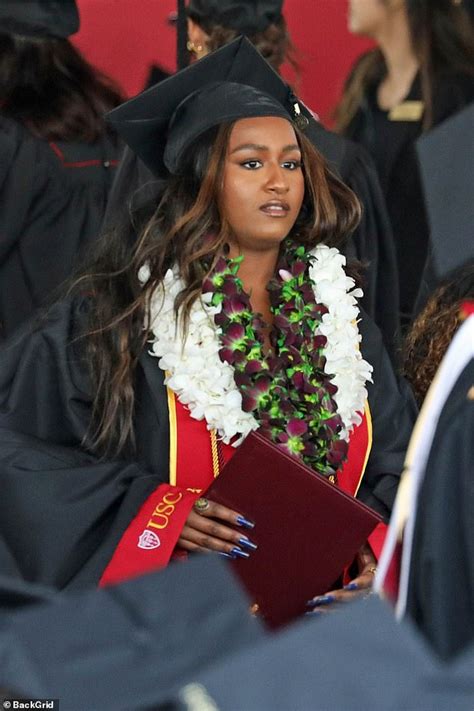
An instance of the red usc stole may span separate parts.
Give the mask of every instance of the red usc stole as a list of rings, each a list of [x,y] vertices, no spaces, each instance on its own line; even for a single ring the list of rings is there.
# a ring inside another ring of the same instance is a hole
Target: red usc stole
[[[166,566],[172,557],[186,557],[185,551],[175,550],[180,534],[195,501],[210,485],[219,469],[211,445],[211,438],[205,421],[198,421],[191,418],[188,411],[175,397],[173,392],[168,389],[168,402],[170,425],[170,463],[169,484],[161,484],[145,501],[123,535],[100,581],[101,586],[116,583]],[[361,424],[353,430],[350,440],[347,460],[338,476],[338,484],[346,492],[355,496],[363,476],[372,444],[372,432],[370,412],[367,404]],[[368,538],[377,557],[380,549],[385,527],[381,523]],[[224,464],[231,458],[236,449],[231,446],[221,444],[219,448]]]

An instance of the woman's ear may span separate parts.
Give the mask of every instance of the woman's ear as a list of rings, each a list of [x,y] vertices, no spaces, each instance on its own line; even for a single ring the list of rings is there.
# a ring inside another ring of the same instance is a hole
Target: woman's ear
[[[189,51],[195,55],[197,59],[200,59],[208,53],[207,42],[209,37],[199,25],[189,18],[187,21],[188,41],[187,46]]]

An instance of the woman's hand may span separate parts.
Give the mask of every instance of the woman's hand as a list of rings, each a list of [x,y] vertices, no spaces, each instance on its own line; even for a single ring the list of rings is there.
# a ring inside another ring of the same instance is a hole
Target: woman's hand
[[[320,614],[334,608],[334,604],[349,602],[361,597],[365,597],[370,594],[373,585],[376,569],[376,559],[369,544],[367,543],[360,548],[357,556],[358,570],[359,571],[357,577],[351,580],[343,589],[333,590],[314,598],[308,602],[309,614]]]
[[[257,546],[241,531],[236,531],[234,527],[246,529],[251,529],[255,526],[242,515],[224,506],[201,497],[196,502],[188,517],[178,542],[179,546],[189,552],[202,551],[214,551],[231,558],[248,558],[250,554]]]

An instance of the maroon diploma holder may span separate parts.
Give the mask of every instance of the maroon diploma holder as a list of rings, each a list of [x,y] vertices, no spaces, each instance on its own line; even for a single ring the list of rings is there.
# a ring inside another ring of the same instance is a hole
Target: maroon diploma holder
[[[205,494],[208,498],[235,510],[256,524],[252,531],[243,531],[259,547],[246,559],[238,559],[230,563],[250,596],[253,608],[271,628],[282,626],[308,610],[306,603],[313,596],[326,593],[335,586],[345,567],[351,564],[356,553],[382,518],[367,506],[344,492],[257,432],[251,432]]]

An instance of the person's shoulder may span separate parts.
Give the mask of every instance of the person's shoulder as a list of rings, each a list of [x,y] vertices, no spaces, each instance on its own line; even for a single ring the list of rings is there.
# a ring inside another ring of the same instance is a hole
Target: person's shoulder
[[[30,163],[30,174],[33,172],[37,173],[46,171],[50,173],[55,173],[55,157],[47,141],[34,135],[24,124],[14,119],[0,113],[0,161],[5,169],[6,164],[10,164],[16,161],[25,161]]]
[[[47,146],[46,142],[41,139],[36,137],[21,121],[18,121],[11,117],[0,112],[0,140],[3,142],[16,143],[14,144],[25,143],[29,143],[40,146]]]
[[[21,123],[10,117],[4,114],[0,110],[0,135],[2,139],[18,140],[24,137],[27,133],[26,129]]]
[[[364,146],[349,138],[344,137],[344,150],[343,157],[341,161],[341,174],[343,178],[351,187],[355,180],[361,175],[365,177],[370,176],[370,180],[378,180],[376,170],[373,159]]]
[[[66,176],[84,176],[83,182],[87,183],[98,176],[102,178],[106,175],[105,169],[113,172],[119,165],[123,150],[123,146],[114,134],[105,132],[93,142],[87,142],[83,140],[58,140],[45,142],[55,160],[56,168]]]
[[[4,166],[6,161],[11,160],[18,151],[19,148],[24,142],[29,140],[29,134],[23,126],[22,124],[0,113],[0,157]]]
[[[307,134],[308,137],[316,148],[320,151],[329,164],[331,168],[335,169],[342,179],[350,185],[351,178],[355,175],[361,173],[369,173],[373,175],[375,170],[372,159],[364,147],[348,137],[338,134],[326,128],[320,122],[312,122]]]

